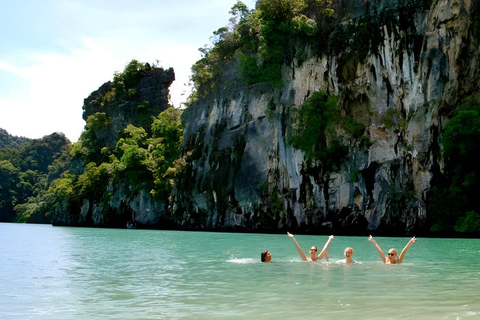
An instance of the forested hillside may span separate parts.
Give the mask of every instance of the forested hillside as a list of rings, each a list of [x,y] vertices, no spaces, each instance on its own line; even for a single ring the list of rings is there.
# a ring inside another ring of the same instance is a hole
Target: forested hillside
[[[71,142],[62,134],[54,133],[41,139],[29,139],[23,138],[19,140],[10,136],[10,146],[15,145],[15,148],[0,148],[0,220],[9,222],[16,221],[23,222],[25,221],[47,223],[52,220],[48,216],[49,211],[44,202],[50,183],[64,172],[70,164],[69,152],[71,148]]]
[[[1,128],[0,129],[0,149],[7,148],[11,148],[18,149],[23,145],[30,141],[31,139],[23,137],[19,137],[10,135],[7,131]]]

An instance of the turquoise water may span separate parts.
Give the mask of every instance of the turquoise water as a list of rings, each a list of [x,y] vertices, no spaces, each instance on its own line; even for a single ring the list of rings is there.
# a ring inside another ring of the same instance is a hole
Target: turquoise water
[[[418,239],[409,250],[402,265],[387,266],[382,263],[376,250],[366,237],[335,237],[330,247],[329,263],[302,262],[292,242],[286,235],[246,234],[169,231],[72,228],[0,223],[0,319],[7,319],[280,319],[298,318],[307,319],[480,319],[480,239]],[[296,235],[296,239],[305,251],[312,245],[322,247],[328,236]],[[377,241],[385,253],[391,247],[401,250],[409,238],[378,238]],[[339,265],[333,262],[343,258],[343,250],[347,245],[354,248],[354,259],[363,263],[354,265]],[[260,252],[267,249],[271,251],[273,263],[260,264]]]

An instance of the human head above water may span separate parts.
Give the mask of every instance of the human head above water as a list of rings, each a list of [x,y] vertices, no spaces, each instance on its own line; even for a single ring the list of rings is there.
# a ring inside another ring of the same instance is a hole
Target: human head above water
[[[271,260],[271,254],[268,250],[261,252],[261,261],[264,262],[270,262]]]
[[[353,248],[349,247],[346,247],[344,251],[344,253],[345,257],[350,256],[350,258],[353,254]]]
[[[397,253],[396,249],[392,248],[388,251],[387,256],[387,258],[391,261],[396,261],[397,257]]]

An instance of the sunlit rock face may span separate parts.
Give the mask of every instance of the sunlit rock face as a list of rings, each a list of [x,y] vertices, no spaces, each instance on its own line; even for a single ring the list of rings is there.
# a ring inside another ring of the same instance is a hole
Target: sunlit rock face
[[[408,33],[391,25],[382,27],[377,48],[363,59],[340,60],[338,55],[310,55],[283,68],[284,88],[272,89],[265,85],[241,86],[234,72],[226,72],[223,87],[206,99],[199,101],[185,111],[184,147],[187,163],[184,175],[177,180],[172,200],[173,219],[182,227],[247,229],[273,231],[283,229],[322,233],[326,232],[364,234],[370,230],[390,235],[421,231],[427,218],[426,203],[433,178],[441,172],[443,166],[440,154],[442,132],[450,112],[464,97],[473,96],[479,97],[480,66],[478,34],[473,21],[474,2],[466,0],[427,1],[429,9],[412,14]],[[370,144],[364,145],[353,139],[338,126],[337,133],[350,150],[338,168],[325,173],[320,162],[306,161],[302,152],[293,148],[287,141],[291,135],[290,110],[298,107],[316,91],[323,91],[337,98],[342,112],[351,116],[366,127],[365,134],[370,138]],[[337,1],[336,11],[345,19],[360,17],[370,10],[388,11],[394,17],[400,1]]]

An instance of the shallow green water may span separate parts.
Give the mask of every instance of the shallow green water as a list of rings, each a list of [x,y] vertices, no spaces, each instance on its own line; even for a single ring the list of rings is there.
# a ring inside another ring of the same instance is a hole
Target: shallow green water
[[[254,319],[258,318],[277,319],[297,318],[311,319],[480,319],[480,239],[419,239],[409,250],[402,265],[387,266],[382,263],[376,250],[366,237],[335,237],[330,247],[330,263],[302,262],[292,242],[286,235],[243,234],[141,230],[71,228],[0,223],[0,319]],[[322,248],[328,236],[312,236],[296,235],[298,242],[306,251],[312,244]],[[400,251],[407,242],[407,238],[379,238],[377,241],[385,252],[393,246]],[[334,262],[343,258],[343,250],[347,245],[354,248],[354,259],[363,263],[354,265],[339,265]],[[260,252],[267,249],[271,251],[274,263],[260,264]]]

